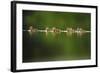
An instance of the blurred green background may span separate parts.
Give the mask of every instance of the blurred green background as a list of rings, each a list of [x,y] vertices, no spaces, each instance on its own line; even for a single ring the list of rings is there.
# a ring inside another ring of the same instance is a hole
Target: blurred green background
[[[75,34],[59,33],[60,34],[54,33],[50,33],[40,32],[30,33],[26,31],[23,31],[23,62],[35,62],[52,61],[69,60],[79,60],[90,59],[91,57],[91,51],[90,36],[91,38],[90,33],[79,34],[73,33]],[[65,12],[61,12],[43,11],[31,11],[23,10],[23,30],[28,30],[30,25],[37,29],[45,29],[47,27],[51,28],[54,27],[58,28],[63,30],[70,27],[74,29],[78,28],[79,27],[85,30],[86,30],[90,31],[91,19],[91,14],[87,13],[83,13]]]
[[[90,20],[91,16],[90,18],[90,13],[80,13],[66,12],[57,12],[43,11],[24,11],[23,9],[23,19],[24,21],[23,22],[24,26],[28,26],[32,25],[34,27],[38,29],[45,29],[47,27],[51,28],[54,27],[61,29],[66,29],[68,27],[75,28],[79,27],[85,29],[86,30],[90,30],[90,23],[91,25]],[[27,28],[28,27],[24,28],[27,29]]]

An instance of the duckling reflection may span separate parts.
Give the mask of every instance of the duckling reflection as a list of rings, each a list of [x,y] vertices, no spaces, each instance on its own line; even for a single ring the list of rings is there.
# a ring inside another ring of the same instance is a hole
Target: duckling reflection
[[[73,35],[73,32],[66,32],[66,35],[71,36]]]
[[[77,34],[77,36],[81,36],[85,33],[81,32],[79,32],[75,34]]]

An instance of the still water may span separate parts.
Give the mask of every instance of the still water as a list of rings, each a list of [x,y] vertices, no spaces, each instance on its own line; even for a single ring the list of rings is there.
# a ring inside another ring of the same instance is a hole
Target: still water
[[[62,61],[67,60],[65,61],[70,60],[81,60],[90,59],[91,57],[91,49],[90,45],[91,47],[90,33],[55,33],[47,32],[49,33],[42,32],[38,32],[30,33],[26,31],[23,31],[23,62],[38,62],[53,61]]]

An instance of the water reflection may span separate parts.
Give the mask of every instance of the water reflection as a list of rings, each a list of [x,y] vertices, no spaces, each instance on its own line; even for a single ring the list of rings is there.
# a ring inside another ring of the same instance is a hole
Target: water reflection
[[[40,30],[35,31],[37,32],[31,31],[23,31],[23,62],[37,62],[48,61],[69,60],[75,60],[86,59],[90,59],[91,55],[89,54],[91,53],[90,50],[91,52],[90,45],[90,32],[78,32],[80,31],[70,32],[71,31],[65,32],[66,31],[62,32],[53,32],[49,30],[48,29],[48,28],[45,29],[48,31]],[[54,27],[53,30],[55,29]]]

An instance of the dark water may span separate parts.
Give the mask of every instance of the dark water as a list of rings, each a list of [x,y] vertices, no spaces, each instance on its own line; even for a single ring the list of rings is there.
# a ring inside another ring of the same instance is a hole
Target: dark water
[[[91,43],[90,38],[90,33],[76,34],[78,33],[52,33],[48,32],[50,33],[41,32],[31,33],[24,31],[23,32],[23,62],[36,62],[51,61],[58,61],[62,60],[60,61],[67,60],[78,60],[89,59],[91,58],[91,54],[90,50],[91,52],[90,41]]]

